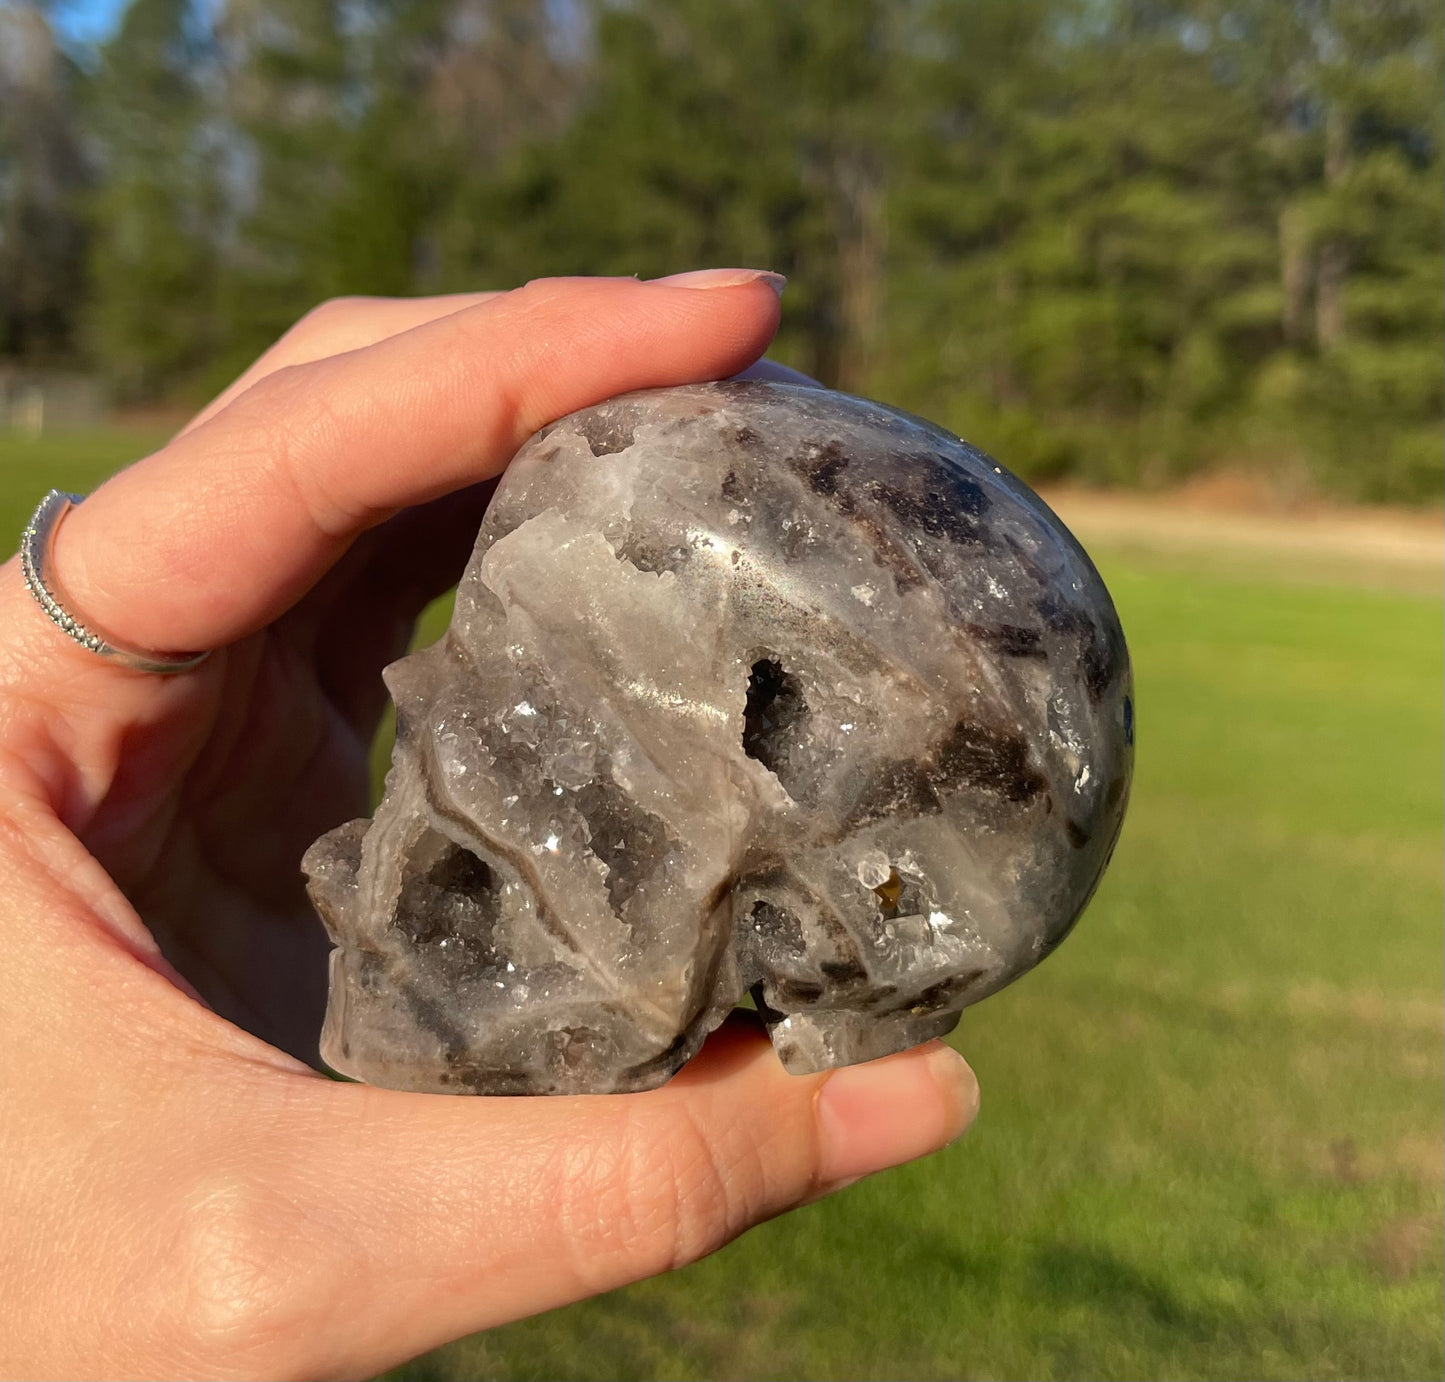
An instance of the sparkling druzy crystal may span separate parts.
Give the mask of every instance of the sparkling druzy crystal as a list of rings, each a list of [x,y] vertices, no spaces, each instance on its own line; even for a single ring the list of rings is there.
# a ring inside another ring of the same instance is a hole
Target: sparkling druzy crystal
[[[978,451],[920,420],[851,396],[771,383],[725,383],[637,393],[571,415],[529,440],[511,464],[484,520],[445,639],[388,668],[399,732],[382,805],[317,841],[304,860],[312,896],[336,945],[322,1054],[338,1070],[377,1084],[432,1092],[559,1093],[641,1090],[666,1081],[745,994],[752,994],[786,1068],[801,1073],[885,1055],[950,1031],[961,1010],[1036,965],[1068,932],[1099,880],[1121,825],[1131,775],[1132,707],[1126,647],[1107,590],[1078,544],[1034,493]]]

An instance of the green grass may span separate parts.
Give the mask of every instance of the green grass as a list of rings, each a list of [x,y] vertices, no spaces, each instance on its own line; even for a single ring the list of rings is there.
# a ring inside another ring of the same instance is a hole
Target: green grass
[[[569,1378],[1417,1378],[1442,1375],[1441,600],[1345,584],[1309,584],[1108,552],[1101,560],[1132,643],[1138,684],[1139,758],[1132,812],[1109,877],[1076,934],[1042,969],[966,1014],[955,1040],[978,1070],[985,1098],[977,1127],[958,1147],[757,1229],[710,1260],[668,1277],[453,1345],[390,1374],[394,1379]],[[43,464],[0,442],[0,520],[13,528],[46,483]],[[74,475],[105,461],[99,442],[64,461]]]
[[[554,1378],[1417,1378],[1442,1375],[1441,603],[1436,599],[1350,587],[1298,586],[1104,554],[1102,563],[1130,637],[1138,679],[1139,759],[1131,813],[1110,876],[1074,937],[1040,970],[966,1015],[955,1039],[981,1076],[984,1111],[969,1138],[944,1154],[757,1229],[712,1259],[670,1277],[453,1345],[392,1374],[397,1379]]]
[[[115,470],[157,448],[166,440],[165,433],[153,428],[110,428],[95,430],[51,433],[33,440],[0,428],[0,559],[14,551],[25,522],[45,492],[51,488],[86,494]]]

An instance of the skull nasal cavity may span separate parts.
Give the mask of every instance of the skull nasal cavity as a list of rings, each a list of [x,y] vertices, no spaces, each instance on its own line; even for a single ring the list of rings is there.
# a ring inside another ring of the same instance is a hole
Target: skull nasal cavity
[[[771,657],[755,661],[751,668],[744,714],[743,746],[746,754],[775,774],[787,789],[793,776],[789,751],[798,738],[801,722],[807,710],[799,682]]]

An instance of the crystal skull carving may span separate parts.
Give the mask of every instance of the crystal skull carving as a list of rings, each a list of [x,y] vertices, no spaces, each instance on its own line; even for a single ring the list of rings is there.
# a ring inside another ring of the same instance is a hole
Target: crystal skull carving
[[[1132,707],[1127,649],[1108,593],[1086,555],[1039,498],[980,452],[922,421],[858,398],[788,385],[736,381],[632,394],[566,417],[530,440],[511,464],[482,525],[445,638],[387,669],[399,730],[384,796],[372,821],[356,820],[319,839],[304,859],[311,894],[335,945],[322,1054],[337,1070],[379,1085],[440,1092],[565,1093],[641,1090],[665,1082],[749,992],[786,1068],[801,1073],[882,1056],[950,1031],[962,1010],[1038,963],[1070,930],[1105,868],[1124,815],[1132,762]]]

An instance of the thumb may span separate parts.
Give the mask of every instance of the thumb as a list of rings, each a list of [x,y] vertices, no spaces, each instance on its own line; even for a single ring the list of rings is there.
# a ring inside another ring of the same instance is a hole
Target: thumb
[[[731,1021],[684,1072],[663,1089],[636,1095],[526,1099],[439,1098],[350,1085],[311,1085],[317,1096],[291,1107],[290,1131],[278,1148],[273,1122],[266,1151],[267,1201],[286,1208],[269,1251],[286,1256],[284,1269],[245,1272],[245,1283],[272,1282],[259,1299],[237,1301],[225,1366],[241,1375],[367,1375],[455,1338],[651,1276],[703,1257],[753,1225],[859,1178],[939,1149],[965,1131],[977,1111],[977,1084],[965,1061],[941,1042],[863,1065],[806,1077],[788,1076],[755,1026]]]

